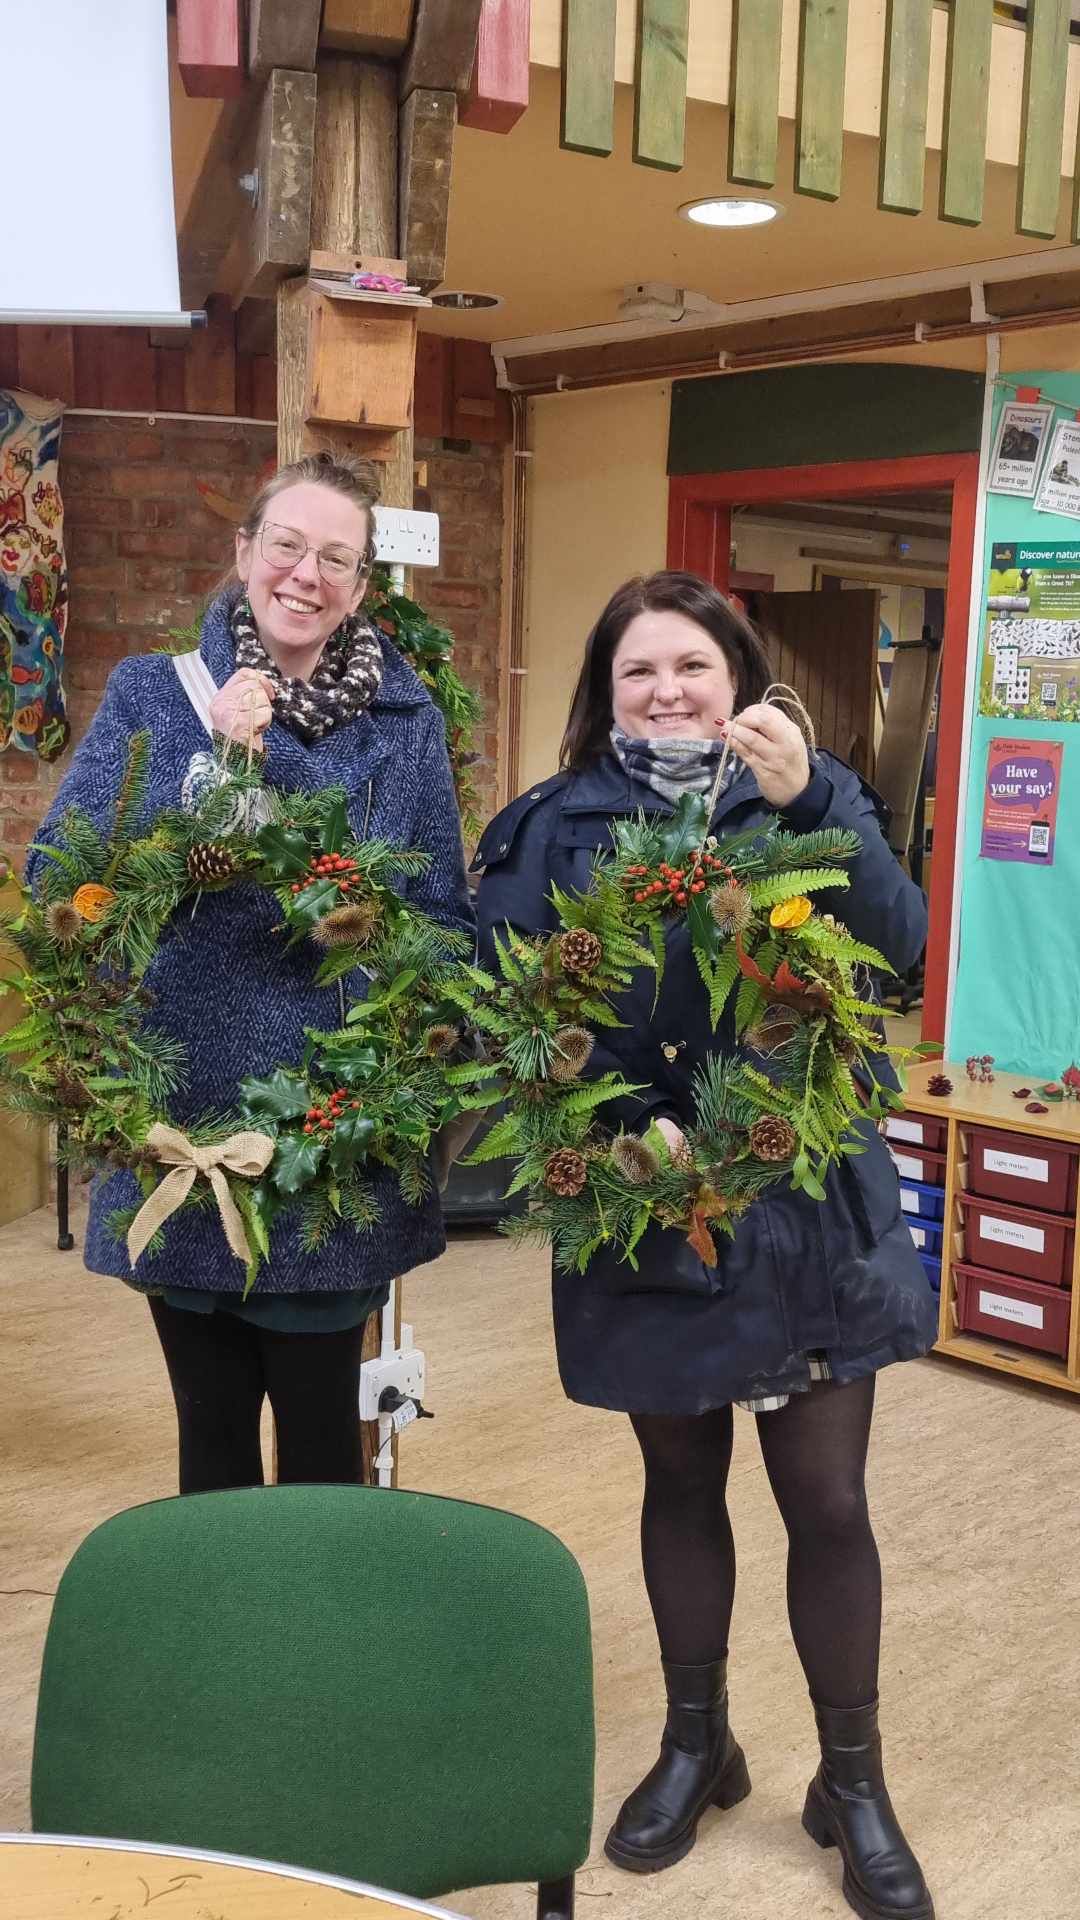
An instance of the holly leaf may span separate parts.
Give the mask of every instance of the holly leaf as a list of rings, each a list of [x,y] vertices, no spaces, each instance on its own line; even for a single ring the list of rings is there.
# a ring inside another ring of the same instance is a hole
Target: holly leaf
[[[341,1084],[352,1086],[360,1085],[367,1080],[379,1069],[379,1058],[373,1047],[326,1046],[320,1052],[319,1061],[321,1070],[330,1078]]]
[[[281,1192],[293,1194],[310,1185],[316,1176],[325,1153],[325,1143],[320,1139],[295,1133],[286,1133],[279,1138],[270,1168],[270,1180]]]
[[[323,851],[341,853],[350,834],[346,797],[341,793],[336,793],[323,814],[320,827],[320,844]]]
[[[711,960],[715,959],[725,939],[708,906],[708,894],[693,895],[687,910],[687,923],[693,950]]]
[[[682,796],[671,819],[664,821],[660,837],[662,857],[672,866],[677,866],[691,849],[701,849],[708,832],[705,796],[688,792]]]
[[[288,880],[296,879],[307,870],[310,858],[310,848],[306,837],[299,829],[287,828],[277,824],[267,824],[256,834],[255,843],[261,855],[271,868],[273,874]]]
[[[343,1172],[355,1166],[357,1162],[366,1157],[368,1146],[375,1132],[375,1122],[361,1109],[355,1110],[347,1109],[338,1120],[328,1143],[329,1160],[336,1172]]]
[[[320,877],[304,887],[301,893],[290,898],[287,911],[289,921],[298,937],[304,937],[328,913],[342,903],[337,881],[329,877]]]
[[[249,1079],[242,1082],[239,1091],[241,1107],[246,1117],[254,1119],[267,1119],[277,1122],[286,1122],[304,1115],[310,1105],[306,1081],[293,1071],[280,1067],[265,1079]]]

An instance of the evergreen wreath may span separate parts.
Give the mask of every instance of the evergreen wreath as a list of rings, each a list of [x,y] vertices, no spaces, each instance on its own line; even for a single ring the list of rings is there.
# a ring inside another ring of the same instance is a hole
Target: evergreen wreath
[[[613,856],[600,856],[586,894],[552,893],[559,928],[546,938],[499,937],[494,974],[464,957],[464,940],[403,903],[394,884],[425,871],[428,855],[352,837],[343,793],[275,794],[236,749],[195,812],[168,810],[143,827],[150,736],[134,735],[109,834],[72,807],[45,855],[36,897],[25,885],[0,930],[21,964],[0,986],[23,997],[25,1014],[0,1040],[0,1106],[65,1126],[70,1156],[97,1169],[132,1168],[150,1204],[173,1166],[186,1170],[177,1207],[218,1203],[230,1247],[245,1259],[251,1287],[278,1217],[295,1209],[311,1250],[341,1221],[362,1232],[379,1217],[371,1169],[389,1169],[413,1205],[431,1192],[430,1148],[443,1126],[506,1103],[472,1160],[518,1160],[510,1194],[528,1188],[533,1207],[507,1231],[551,1242],[558,1267],[579,1272],[605,1243],[634,1264],[636,1246],[651,1223],[682,1230],[707,1264],[753,1200],[780,1180],[822,1201],[828,1168],[864,1148],[852,1126],[867,1111],[878,1121],[902,1099],[875,1077],[872,1057],[906,1051],[884,1046],[868,973],[888,963],[811,903],[814,893],[843,888],[859,836],[839,829],[794,836],[775,827],[719,843],[709,837],[706,799],[687,794],[670,819],[640,818],[615,826]],[[241,884],[270,888],[280,906],[282,938],[312,945],[317,984],[339,983],[341,1022],[335,1031],[308,1032],[302,1059],[239,1085],[235,1113],[210,1117],[180,1136],[169,1129],[167,1102],[184,1080],[183,1050],[147,1023],[154,1002],[143,982],[170,920],[204,891]],[[675,1155],[655,1125],[641,1138],[603,1125],[604,1104],[640,1090],[616,1073],[588,1077],[596,1030],[620,1026],[617,1002],[642,966],[663,977],[665,921],[683,914],[715,1027],[729,1011],[737,1049],[709,1059],[695,1078],[696,1118]],[[368,996],[349,1001],[343,982],[360,965],[370,978]],[[255,793],[273,817],[249,832]],[[111,1220],[118,1238],[129,1233],[139,1209]]]

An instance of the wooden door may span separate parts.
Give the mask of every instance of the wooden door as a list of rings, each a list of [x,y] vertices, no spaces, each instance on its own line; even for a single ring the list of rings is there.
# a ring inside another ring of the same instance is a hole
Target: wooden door
[[[818,743],[872,779],[874,763],[874,726],[877,691],[877,655],[880,625],[880,596],[876,587],[836,592],[809,591],[760,593],[752,595],[751,615],[765,642],[775,680],[796,689],[813,722]]]

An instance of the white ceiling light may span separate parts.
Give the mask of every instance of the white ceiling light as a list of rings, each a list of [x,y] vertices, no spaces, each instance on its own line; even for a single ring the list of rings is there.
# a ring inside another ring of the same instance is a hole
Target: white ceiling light
[[[680,217],[694,224],[708,227],[743,228],[760,226],[771,222],[783,214],[784,209],[781,203],[769,199],[726,196],[702,199],[685,203],[678,209]]]
[[[477,291],[444,289],[431,294],[431,304],[436,307],[458,311],[474,311],[493,308],[502,304],[502,297],[491,293]]]

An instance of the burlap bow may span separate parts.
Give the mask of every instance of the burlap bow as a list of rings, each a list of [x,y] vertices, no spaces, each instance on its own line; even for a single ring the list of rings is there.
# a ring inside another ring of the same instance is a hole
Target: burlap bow
[[[274,1140],[267,1135],[253,1131],[237,1132],[209,1146],[197,1146],[179,1131],[165,1124],[154,1124],[145,1143],[162,1164],[173,1168],[142,1205],[127,1234],[127,1248],[133,1266],[160,1227],[180,1208],[200,1173],[208,1178],[217,1201],[220,1218],[230,1250],[247,1266],[252,1256],[242,1219],[232,1198],[223,1168],[246,1179],[256,1179],[264,1172],[274,1153]]]

